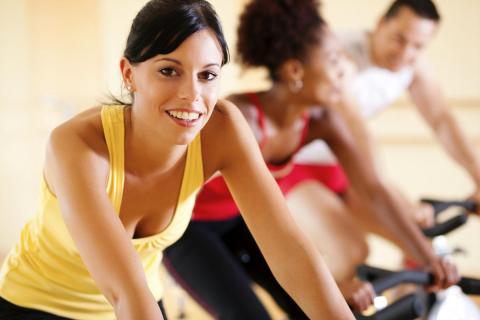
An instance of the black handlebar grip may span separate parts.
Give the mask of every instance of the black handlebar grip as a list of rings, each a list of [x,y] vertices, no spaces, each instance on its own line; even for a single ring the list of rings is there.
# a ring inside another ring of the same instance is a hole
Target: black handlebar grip
[[[422,285],[428,285],[434,282],[433,274],[421,271],[400,271],[402,272],[393,273],[390,275],[383,277],[372,282],[372,286],[377,294],[381,294],[382,292],[399,284],[404,283],[410,283]]]
[[[465,294],[474,295],[480,295],[480,280],[466,277],[462,277],[462,278],[457,285],[460,287]]]
[[[465,224],[468,219],[468,214],[465,212],[453,217],[446,221],[442,223],[440,223],[430,228],[423,229],[422,231],[424,235],[431,238],[439,235],[443,235],[448,233],[464,224]]]
[[[466,200],[465,203],[464,207],[467,211],[472,212],[477,212],[479,207],[479,203],[473,200]]]
[[[454,206],[461,207],[465,209],[470,212],[476,212],[478,208],[479,204],[475,201],[474,200],[454,201],[446,201],[428,198],[422,198],[420,201],[424,203],[428,203],[432,206],[434,210],[435,216],[442,212],[450,207]]]
[[[365,281],[372,282],[379,278],[389,275],[393,273],[393,271],[391,271],[363,264],[364,265],[361,265],[357,266],[357,274],[358,278]]]
[[[452,202],[450,201],[445,201],[428,198],[423,198],[420,200],[422,203],[426,203],[430,205],[431,205],[434,210],[434,212],[435,216],[452,206]]]

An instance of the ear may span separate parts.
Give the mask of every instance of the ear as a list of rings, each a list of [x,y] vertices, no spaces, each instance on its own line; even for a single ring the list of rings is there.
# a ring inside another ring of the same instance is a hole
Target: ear
[[[300,60],[296,59],[289,59],[283,63],[280,69],[281,75],[281,79],[282,79],[288,82],[292,81],[303,80],[304,74],[305,73],[304,66]]]
[[[129,62],[127,58],[123,57],[122,57],[120,61],[120,68],[123,80],[126,87],[131,87],[131,91],[133,92],[135,87],[133,76],[133,67],[131,63]]]

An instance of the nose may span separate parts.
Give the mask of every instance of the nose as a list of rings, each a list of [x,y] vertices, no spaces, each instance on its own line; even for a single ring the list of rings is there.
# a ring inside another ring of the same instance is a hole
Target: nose
[[[349,76],[353,74],[355,69],[353,62],[346,57],[342,56],[339,61],[337,71],[336,69],[336,74],[337,80],[341,81],[345,79]]]
[[[200,88],[197,80],[190,77],[186,77],[181,80],[180,86],[178,90],[178,97],[183,100],[191,101],[191,102],[195,101],[199,98],[200,92]]]
[[[399,51],[399,58],[405,63],[412,60],[415,57],[417,50],[415,46],[411,44],[405,43],[407,44],[403,45]]]
[[[346,66],[343,65],[338,69],[337,74],[337,79],[341,81],[342,80],[345,78],[346,70]]]
[[[407,45],[403,53],[403,59],[408,62],[414,59],[416,55],[418,50],[417,49],[414,45]]]

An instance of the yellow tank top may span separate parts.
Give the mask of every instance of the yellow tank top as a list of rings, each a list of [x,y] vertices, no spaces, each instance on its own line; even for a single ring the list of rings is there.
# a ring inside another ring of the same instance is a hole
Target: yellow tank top
[[[20,240],[7,257],[0,272],[0,296],[10,302],[23,307],[36,309],[73,319],[98,320],[115,319],[113,308],[99,290],[88,272],[64,223],[59,207],[58,201],[49,189],[44,179],[42,179],[41,194],[41,202],[36,215],[22,230]],[[157,235],[131,240],[141,259],[149,287],[157,300],[161,298],[163,289],[160,280],[160,266],[163,249],[180,238],[189,223],[196,195],[204,180],[202,159],[200,134],[198,134],[188,147],[186,162],[178,201],[173,217],[167,228]],[[124,184],[124,106],[103,106],[101,113],[102,124],[110,158],[110,166],[108,183],[106,191],[118,215],[120,208]]]

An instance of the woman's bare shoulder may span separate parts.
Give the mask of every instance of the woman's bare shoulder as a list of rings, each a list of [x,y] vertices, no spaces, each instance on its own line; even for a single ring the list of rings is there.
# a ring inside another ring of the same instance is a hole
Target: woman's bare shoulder
[[[55,143],[61,143],[61,145],[67,148],[70,144],[81,143],[86,146],[97,152],[105,148],[105,140],[103,134],[103,128],[101,120],[101,111],[102,107],[93,107],[79,113],[55,128],[50,135],[49,141]]]
[[[56,186],[52,177],[60,175],[67,176],[73,179],[76,174],[97,174],[106,170],[108,170],[108,150],[103,133],[103,129],[101,121],[101,107],[96,107],[84,111],[78,114],[56,127],[50,134],[47,144],[44,171],[46,182],[55,194]]]
[[[216,140],[219,139],[228,139],[228,135],[233,133],[236,125],[239,121],[245,121],[245,120],[239,108],[232,101],[226,100],[219,100],[216,105],[214,110],[208,122],[202,132],[203,135],[210,136]]]
[[[225,161],[238,151],[238,146],[244,135],[251,135],[250,129],[246,121],[244,116],[238,107],[232,102],[228,100],[219,100],[211,117],[202,132],[202,149],[205,161],[205,174],[211,174],[225,166]]]

